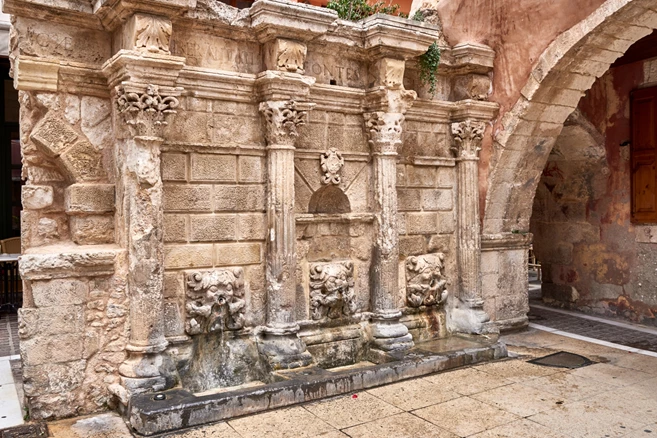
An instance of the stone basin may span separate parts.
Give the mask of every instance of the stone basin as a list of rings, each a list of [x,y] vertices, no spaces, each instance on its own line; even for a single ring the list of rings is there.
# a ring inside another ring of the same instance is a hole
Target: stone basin
[[[272,373],[273,384],[250,384],[197,394],[181,389],[175,389],[154,394],[137,395],[132,398],[126,412],[128,421],[133,430],[139,434],[149,436],[173,430],[196,426],[292,405],[362,390],[411,378],[449,370],[471,364],[507,357],[507,347],[495,338],[464,336],[452,336],[447,338],[420,343],[410,350],[390,353],[371,352],[366,359],[353,365],[327,369],[312,366]],[[166,396],[164,400],[158,400],[162,395]]]

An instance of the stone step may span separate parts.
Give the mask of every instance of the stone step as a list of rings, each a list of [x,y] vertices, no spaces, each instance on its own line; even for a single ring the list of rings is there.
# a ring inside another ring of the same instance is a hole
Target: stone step
[[[365,361],[349,366],[330,369],[323,369],[314,366],[274,373],[275,382],[263,385],[244,385],[238,388],[204,395],[197,395],[182,389],[174,389],[155,394],[144,394],[133,397],[126,412],[128,422],[135,432],[146,436],[219,421],[366,389],[407,379],[444,371],[476,363],[507,357],[506,346],[497,340],[471,336],[452,336],[447,338],[420,343],[413,348],[402,352],[370,354]]]

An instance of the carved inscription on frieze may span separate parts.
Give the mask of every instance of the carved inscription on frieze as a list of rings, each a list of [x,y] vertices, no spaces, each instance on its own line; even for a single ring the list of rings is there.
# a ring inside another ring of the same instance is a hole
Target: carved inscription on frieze
[[[442,253],[435,253],[409,257],[406,260],[406,278],[407,302],[410,307],[431,306],[437,304],[441,304],[446,301],[448,293],[446,289],[448,282],[445,276],[444,269],[444,261],[445,255]]]
[[[245,324],[244,310],[246,306],[243,275],[243,268],[229,268],[195,272],[188,274],[186,300],[186,319],[185,330],[190,335],[216,332],[226,330],[238,330],[243,328]]]
[[[367,69],[358,62],[347,58],[342,58],[314,51],[309,48],[305,66],[305,75],[315,77],[318,83],[354,87],[359,88],[364,87],[368,77]]]
[[[334,319],[346,315],[353,315],[357,310],[357,306],[355,302],[354,287],[354,266],[352,261],[341,261],[340,262],[314,263],[310,264],[310,305],[311,315],[314,320],[319,320],[326,317]]]
[[[201,67],[245,73],[259,73],[262,69],[262,57],[260,46],[254,43],[239,42],[211,35],[193,35],[184,30],[174,33],[170,45],[172,55],[186,57],[187,65]]]
[[[111,54],[110,41],[102,32],[86,29],[33,20],[19,17],[14,24],[14,29],[18,37],[18,46],[20,53],[35,56],[64,58],[71,61],[97,63],[106,60]]]

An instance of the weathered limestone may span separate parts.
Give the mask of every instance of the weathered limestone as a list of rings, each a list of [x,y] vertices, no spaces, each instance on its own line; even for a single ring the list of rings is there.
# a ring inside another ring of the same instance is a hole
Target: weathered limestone
[[[479,219],[478,175],[478,157],[485,128],[485,123],[468,119],[464,121],[453,123],[452,130],[458,162],[458,186],[459,190],[458,199],[458,255],[460,275],[459,296],[452,300],[448,317],[448,327],[454,331],[469,333],[481,333],[485,330],[483,325],[490,319],[483,309],[484,304],[481,287],[481,241]]]
[[[267,323],[260,349],[267,356],[272,368],[290,368],[308,365],[312,359],[305,346],[296,334],[299,328],[294,314],[296,295],[295,274],[296,270],[294,200],[294,143],[298,134],[297,129],[306,123],[307,111],[312,109],[312,105],[298,104],[294,101],[266,101],[259,105],[267,126],[267,171],[268,183],[267,188],[268,256],[266,272],[268,307],[267,314]]]
[[[130,311],[130,340],[126,348],[129,356],[119,369],[124,387],[129,394],[164,389],[173,385],[176,379],[170,359],[164,352],[168,344],[165,334],[163,293],[164,241],[162,230],[163,224],[163,186],[160,167],[160,147],[164,139],[165,131],[177,113],[179,88],[173,88],[165,82],[161,86],[145,82],[151,79],[144,74],[166,68],[162,75],[165,80],[171,77],[181,65],[167,60],[164,64],[158,56],[135,58],[128,52],[120,52],[103,67],[114,89],[112,93],[115,103],[116,135],[118,139],[116,156],[120,172],[121,198],[124,204],[120,205],[124,228],[121,240],[127,248],[128,266],[128,289],[131,302]],[[146,20],[151,25],[162,29],[161,19]],[[165,39],[158,39],[160,51]],[[148,52],[154,51],[153,46],[147,46]],[[143,48],[137,38],[136,43],[138,48]],[[141,28],[137,26],[134,31],[139,33]],[[122,398],[121,390],[115,389]]]
[[[408,332],[408,328],[399,322],[401,314],[397,304],[399,263],[396,178],[397,154],[401,145],[402,125],[404,114],[416,98],[416,92],[405,90],[402,83],[404,74],[404,60],[384,58],[377,62],[377,88],[371,91],[368,97],[372,103],[369,109],[373,111],[365,114],[366,128],[369,134],[373,160],[374,198],[376,216],[375,223],[375,243],[372,260],[372,300],[374,345],[381,350],[393,350],[406,349],[413,346],[412,336]]]
[[[461,200],[475,200],[476,185],[456,184],[463,174],[473,176],[451,152],[450,122],[491,120],[497,105],[482,101],[492,50],[467,44],[452,52],[434,25],[388,16],[374,16],[355,24],[339,21],[334,11],[286,1],[261,0],[244,12],[213,2],[151,2],[147,4],[119,1],[72,13],[74,26],[61,22],[50,6],[40,6],[57,17],[46,25],[41,15],[29,16],[32,0],[10,0],[10,6],[17,15],[12,55],[21,102],[25,165],[24,257],[20,265],[26,282],[26,305],[21,314],[24,358],[31,384],[28,398],[36,419],[72,415],[70,406],[81,405],[83,414],[115,406],[126,413],[135,399],[157,391],[198,393],[259,382],[273,386],[285,373],[327,373],[326,368],[402,358],[414,344],[448,336],[445,304],[449,297],[477,298],[481,294],[473,278],[462,294],[458,288],[460,265],[479,269],[458,252],[460,226],[468,226],[477,213],[469,205],[467,222],[459,220]],[[436,40],[442,45],[444,65],[439,72],[439,91],[432,97],[418,79],[417,58]],[[412,364],[413,373],[466,363],[467,353],[446,361],[432,358],[434,365]],[[63,383],[56,386],[43,377],[55,372]],[[31,32],[41,26],[50,32],[48,38]],[[476,251],[476,236],[467,233],[471,250]],[[218,417],[247,412],[223,410]],[[129,419],[139,429],[139,418]]]

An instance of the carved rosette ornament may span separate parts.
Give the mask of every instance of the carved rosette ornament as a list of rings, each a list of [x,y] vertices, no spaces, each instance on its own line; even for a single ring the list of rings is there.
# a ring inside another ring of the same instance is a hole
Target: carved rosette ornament
[[[445,290],[448,283],[444,273],[444,259],[445,257],[443,253],[436,253],[409,257],[406,261],[407,301],[410,307],[431,306],[444,303],[449,293]]]
[[[117,97],[117,107],[119,112],[130,129],[133,136],[151,137],[162,138],[164,129],[170,124],[173,116],[177,113],[176,109],[179,105],[178,99],[173,96],[162,96],[157,85],[148,85],[145,91],[140,92],[128,91],[124,87],[118,86],[116,91]]]
[[[298,128],[307,123],[308,110],[312,109],[315,104],[303,103],[299,103],[292,100],[288,101],[270,101],[262,102],[259,108],[265,118],[266,124],[266,134],[268,145],[286,145],[293,146],[295,140],[298,135]]]
[[[346,315],[353,315],[357,310],[354,293],[353,262],[349,261],[342,262],[322,263],[315,263],[310,265],[310,308],[313,320],[318,320],[326,317],[334,319]]]
[[[344,159],[341,153],[335,148],[331,148],[326,152],[322,153],[320,156],[320,161],[321,169],[324,174],[321,179],[321,182],[326,185],[339,185],[341,181],[341,177],[339,173],[344,164]]]
[[[188,275],[187,287],[187,301],[186,305],[187,317],[185,330],[190,335],[228,330],[238,330],[243,328],[245,323],[244,311],[246,304],[244,296],[243,270],[238,268],[220,269],[202,272],[195,272]]]
[[[138,14],[135,18],[135,23],[134,46],[137,50],[142,50],[154,53],[162,53],[170,55],[169,49],[172,32],[172,23],[168,18]]]
[[[481,144],[486,125],[483,122],[467,120],[460,122],[452,123],[452,133],[456,146],[453,148],[459,158],[466,159],[477,159],[479,151],[481,150]]]

